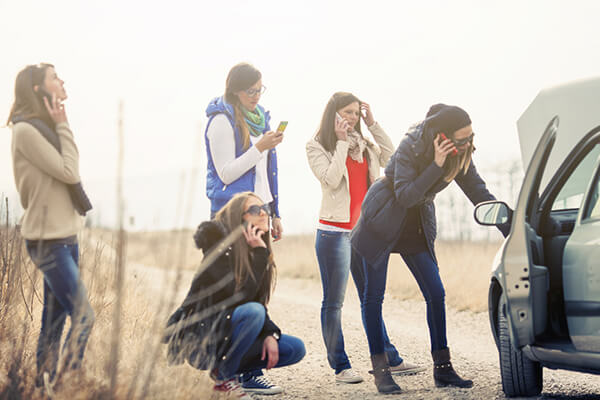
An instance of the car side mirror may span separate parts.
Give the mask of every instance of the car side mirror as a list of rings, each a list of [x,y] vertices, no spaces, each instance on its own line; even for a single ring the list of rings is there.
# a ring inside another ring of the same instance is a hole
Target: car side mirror
[[[501,201],[497,201],[488,201],[480,203],[475,207],[474,214],[475,219],[478,224],[486,226],[496,226],[506,224],[510,224],[512,220],[512,211],[507,204]]]

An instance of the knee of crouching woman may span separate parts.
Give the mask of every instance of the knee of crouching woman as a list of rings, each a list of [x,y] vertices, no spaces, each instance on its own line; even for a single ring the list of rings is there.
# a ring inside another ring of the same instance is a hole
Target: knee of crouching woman
[[[261,303],[255,302],[249,302],[243,304],[239,306],[234,310],[233,317],[234,321],[239,321],[241,320],[245,323],[251,323],[263,327],[266,315],[266,311],[265,307]]]

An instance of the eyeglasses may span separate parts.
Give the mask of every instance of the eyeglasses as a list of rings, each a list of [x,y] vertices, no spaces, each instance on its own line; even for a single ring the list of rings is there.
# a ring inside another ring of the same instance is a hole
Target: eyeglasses
[[[254,205],[250,206],[246,211],[244,211],[242,215],[249,214],[255,216],[259,216],[261,212],[261,210],[265,212],[268,216],[271,216],[272,214],[271,208],[269,204],[264,204],[260,206],[256,205]]]
[[[262,95],[266,90],[266,88],[263,84],[259,89],[250,88],[246,90],[245,91],[246,94],[251,97],[254,97],[258,95]]]
[[[470,143],[473,141],[474,133],[471,134],[471,135],[463,139],[457,140],[459,139],[452,139],[453,144],[457,147],[461,147],[468,143]]]

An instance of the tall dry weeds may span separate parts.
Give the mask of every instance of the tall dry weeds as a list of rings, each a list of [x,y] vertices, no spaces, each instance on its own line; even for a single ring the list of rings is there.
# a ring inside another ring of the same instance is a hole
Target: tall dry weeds
[[[80,265],[81,275],[89,294],[89,298],[96,315],[96,322],[89,339],[82,370],[64,375],[60,385],[53,388],[53,398],[86,399],[139,399],[144,398],[171,399],[176,398],[187,399],[211,396],[211,383],[206,375],[186,365],[168,367],[164,355],[166,348],[160,341],[166,319],[174,304],[182,300],[182,295],[175,284],[173,260],[177,259],[177,249],[185,248],[181,240],[191,241],[191,237],[174,234],[168,237],[170,251],[154,256],[163,260],[163,268],[152,270],[139,265],[120,277],[115,267],[118,238],[112,233],[87,230],[80,235]],[[43,281],[42,275],[31,262],[24,248],[24,242],[15,226],[5,222],[0,231],[0,399],[38,399],[49,398],[45,388],[36,388],[34,383],[36,374],[35,351],[41,321]],[[116,365],[110,357],[115,329],[113,322],[116,309],[122,322],[118,331],[120,346],[116,384],[112,389],[110,383],[112,370],[107,370],[106,366]],[[117,294],[113,289],[118,279],[122,283],[121,307],[117,307]],[[161,291],[150,290],[156,282],[161,282]]]

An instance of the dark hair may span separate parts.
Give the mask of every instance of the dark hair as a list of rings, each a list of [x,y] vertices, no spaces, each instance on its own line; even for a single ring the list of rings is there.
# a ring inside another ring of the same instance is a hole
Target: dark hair
[[[52,120],[50,118],[46,108],[34,90],[34,86],[42,86],[44,82],[46,74],[46,69],[55,67],[51,64],[45,63],[41,63],[36,65],[28,65],[18,73],[15,82],[15,99],[8,116],[7,125],[11,123],[12,118],[17,115],[24,118],[38,118],[43,120],[53,126]]]
[[[243,148],[247,149],[250,144],[249,131],[242,112],[238,96],[236,94],[237,92],[248,89],[261,79],[261,72],[252,65],[248,63],[243,62],[232,67],[228,74],[226,81],[226,85],[224,97],[226,102],[232,105],[235,113],[234,118],[239,129],[240,129],[243,141]]]
[[[431,106],[426,115],[426,126],[433,141],[438,133],[445,133],[448,138],[453,138],[456,131],[471,124],[471,119],[467,112],[460,107],[439,103]],[[470,165],[474,148],[472,143],[466,151],[459,156],[447,158],[443,168],[445,172],[444,179],[447,182],[451,182],[461,172],[465,175]]]
[[[337,111],[355,102],[361,103],[359,99],[351,93],[345,92],[336,92],[329,100],[325,108],[321,121],[320,126],[316,134],[315,139],[329,152],[334,152],[338,138],[335,133],[335,115]],[[362,135],[359,118],[359,121],[356,126],[356,131]]]

